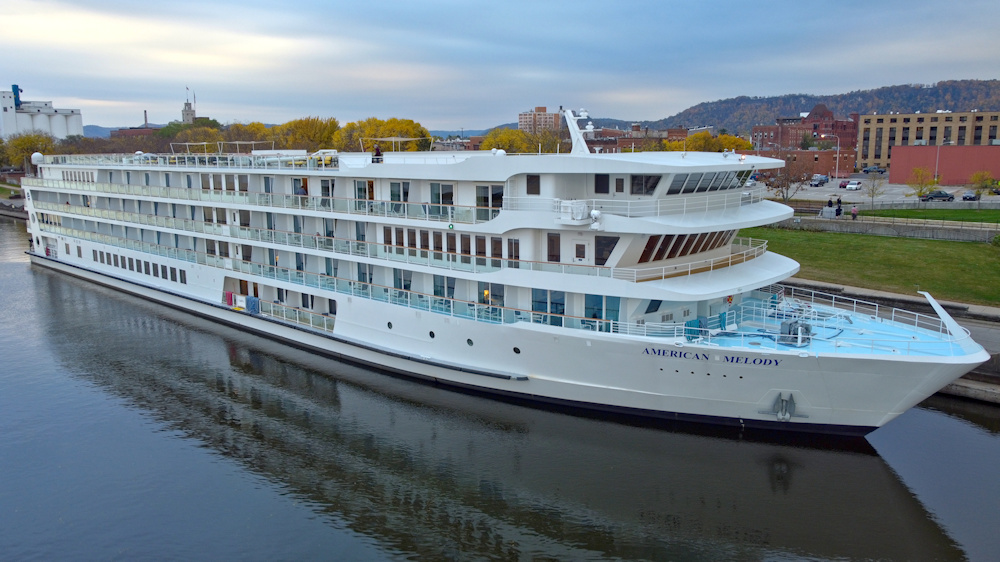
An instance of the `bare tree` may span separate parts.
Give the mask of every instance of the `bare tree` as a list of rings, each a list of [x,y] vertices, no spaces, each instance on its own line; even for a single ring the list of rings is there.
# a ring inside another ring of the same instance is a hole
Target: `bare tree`
[[[778,150],[777,158],[785,160],[785,167],[780,169],[768,179],[767,185],[769,190],[786,202],[793,198],[805,185],[809,178],[810,169],[805,161],[798,161],[794,154],[789,160],[782,150]]]
[[[867,178],[863,183],[863,193],[870,198],[871,204],[871,208],[874,209],[874,199],[885,194],[886,190],[885,186],[887,181],[883,173],[872,172],[867,173]]]

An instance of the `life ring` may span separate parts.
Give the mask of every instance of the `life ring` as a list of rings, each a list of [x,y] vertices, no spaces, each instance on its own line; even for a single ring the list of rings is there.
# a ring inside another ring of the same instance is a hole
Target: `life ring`
[[[727,304],[731,305],[733,302],[733,296],[731,295],[729,296],[727,296],[726,299]]]

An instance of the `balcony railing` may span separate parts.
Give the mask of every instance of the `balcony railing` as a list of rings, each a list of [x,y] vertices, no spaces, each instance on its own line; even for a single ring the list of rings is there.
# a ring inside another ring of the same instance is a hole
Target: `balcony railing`
[[[669,196],[664,198],[639,200],[617,199],[580,199],[568,200],[531,197],[504,197],[503,210],[554,212],[564,216],[568,211],[574,215],[563,218],[575,219],[579,216],[590,216],[590,212],[595,210],[605,213],[629,217],[644,217],[688,214],[730,210],[765,200],[767,192],[763,187],[733,189],[695,195]]]
[[[766,253],[767,241],[758,239],[736,238],[728,255],[720,257],[650,268],[630,268],[556,263],[474,255],[373,242],[368,242],[235,225],[231,225],[80,206],[34,201],[33,206],[39,210],[117,221],[125,225],[135,224],[236,239],[240,241],[252,241],[341,254],[471,273],[490,273],[506,269],[514,269],[610,278],[634,282],[641,282],[695,274],[720,269],[742,263]]]
[[[168,199],[216,204],[253,206],[286,209],[341,213],[371,217],[408,219],[449,223],[477,224],[487,222],[495,218],[501,212],[499,208],[454,205],[419,202],[392,201],[299,195],[290,195],[150,186],[82,182],[33,178],[25,178],[21,183],[26,187],[38,187],[98,195],[121,195]]]

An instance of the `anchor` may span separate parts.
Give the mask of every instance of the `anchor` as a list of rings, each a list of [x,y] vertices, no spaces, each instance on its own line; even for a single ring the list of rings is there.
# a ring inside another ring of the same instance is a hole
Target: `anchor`
[[[779,392],[770,410],[759,410],[758,413],[765,414],[775,414],[779,422],[788,422],[792,417],[803,418],[808,418],[808,415],[796,414],[796,404],[792,393],[789,393],[787,400],[783,394]]]

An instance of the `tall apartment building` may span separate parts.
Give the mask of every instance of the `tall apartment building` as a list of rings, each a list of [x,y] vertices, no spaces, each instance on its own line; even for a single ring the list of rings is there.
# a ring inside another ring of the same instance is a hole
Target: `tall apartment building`
[[[980,146],[1000,144],[998,140],[998,126],[1000,122],[1000,111],[972,111],[962,112],[940,111],[933,113],[897,113],[862,115],[858,131],[858,167],[863,168],[872,165],[890,168],[893,146]]]
[[[559,131],[561,123],[561,114],[557,112],[551,113],[547,111],[547,107],[542,106],[540,107],[535,107],[533,111],[523,112],[518,115],[518,129],[534,134],[536,134],[544,130],[550,130]]]

